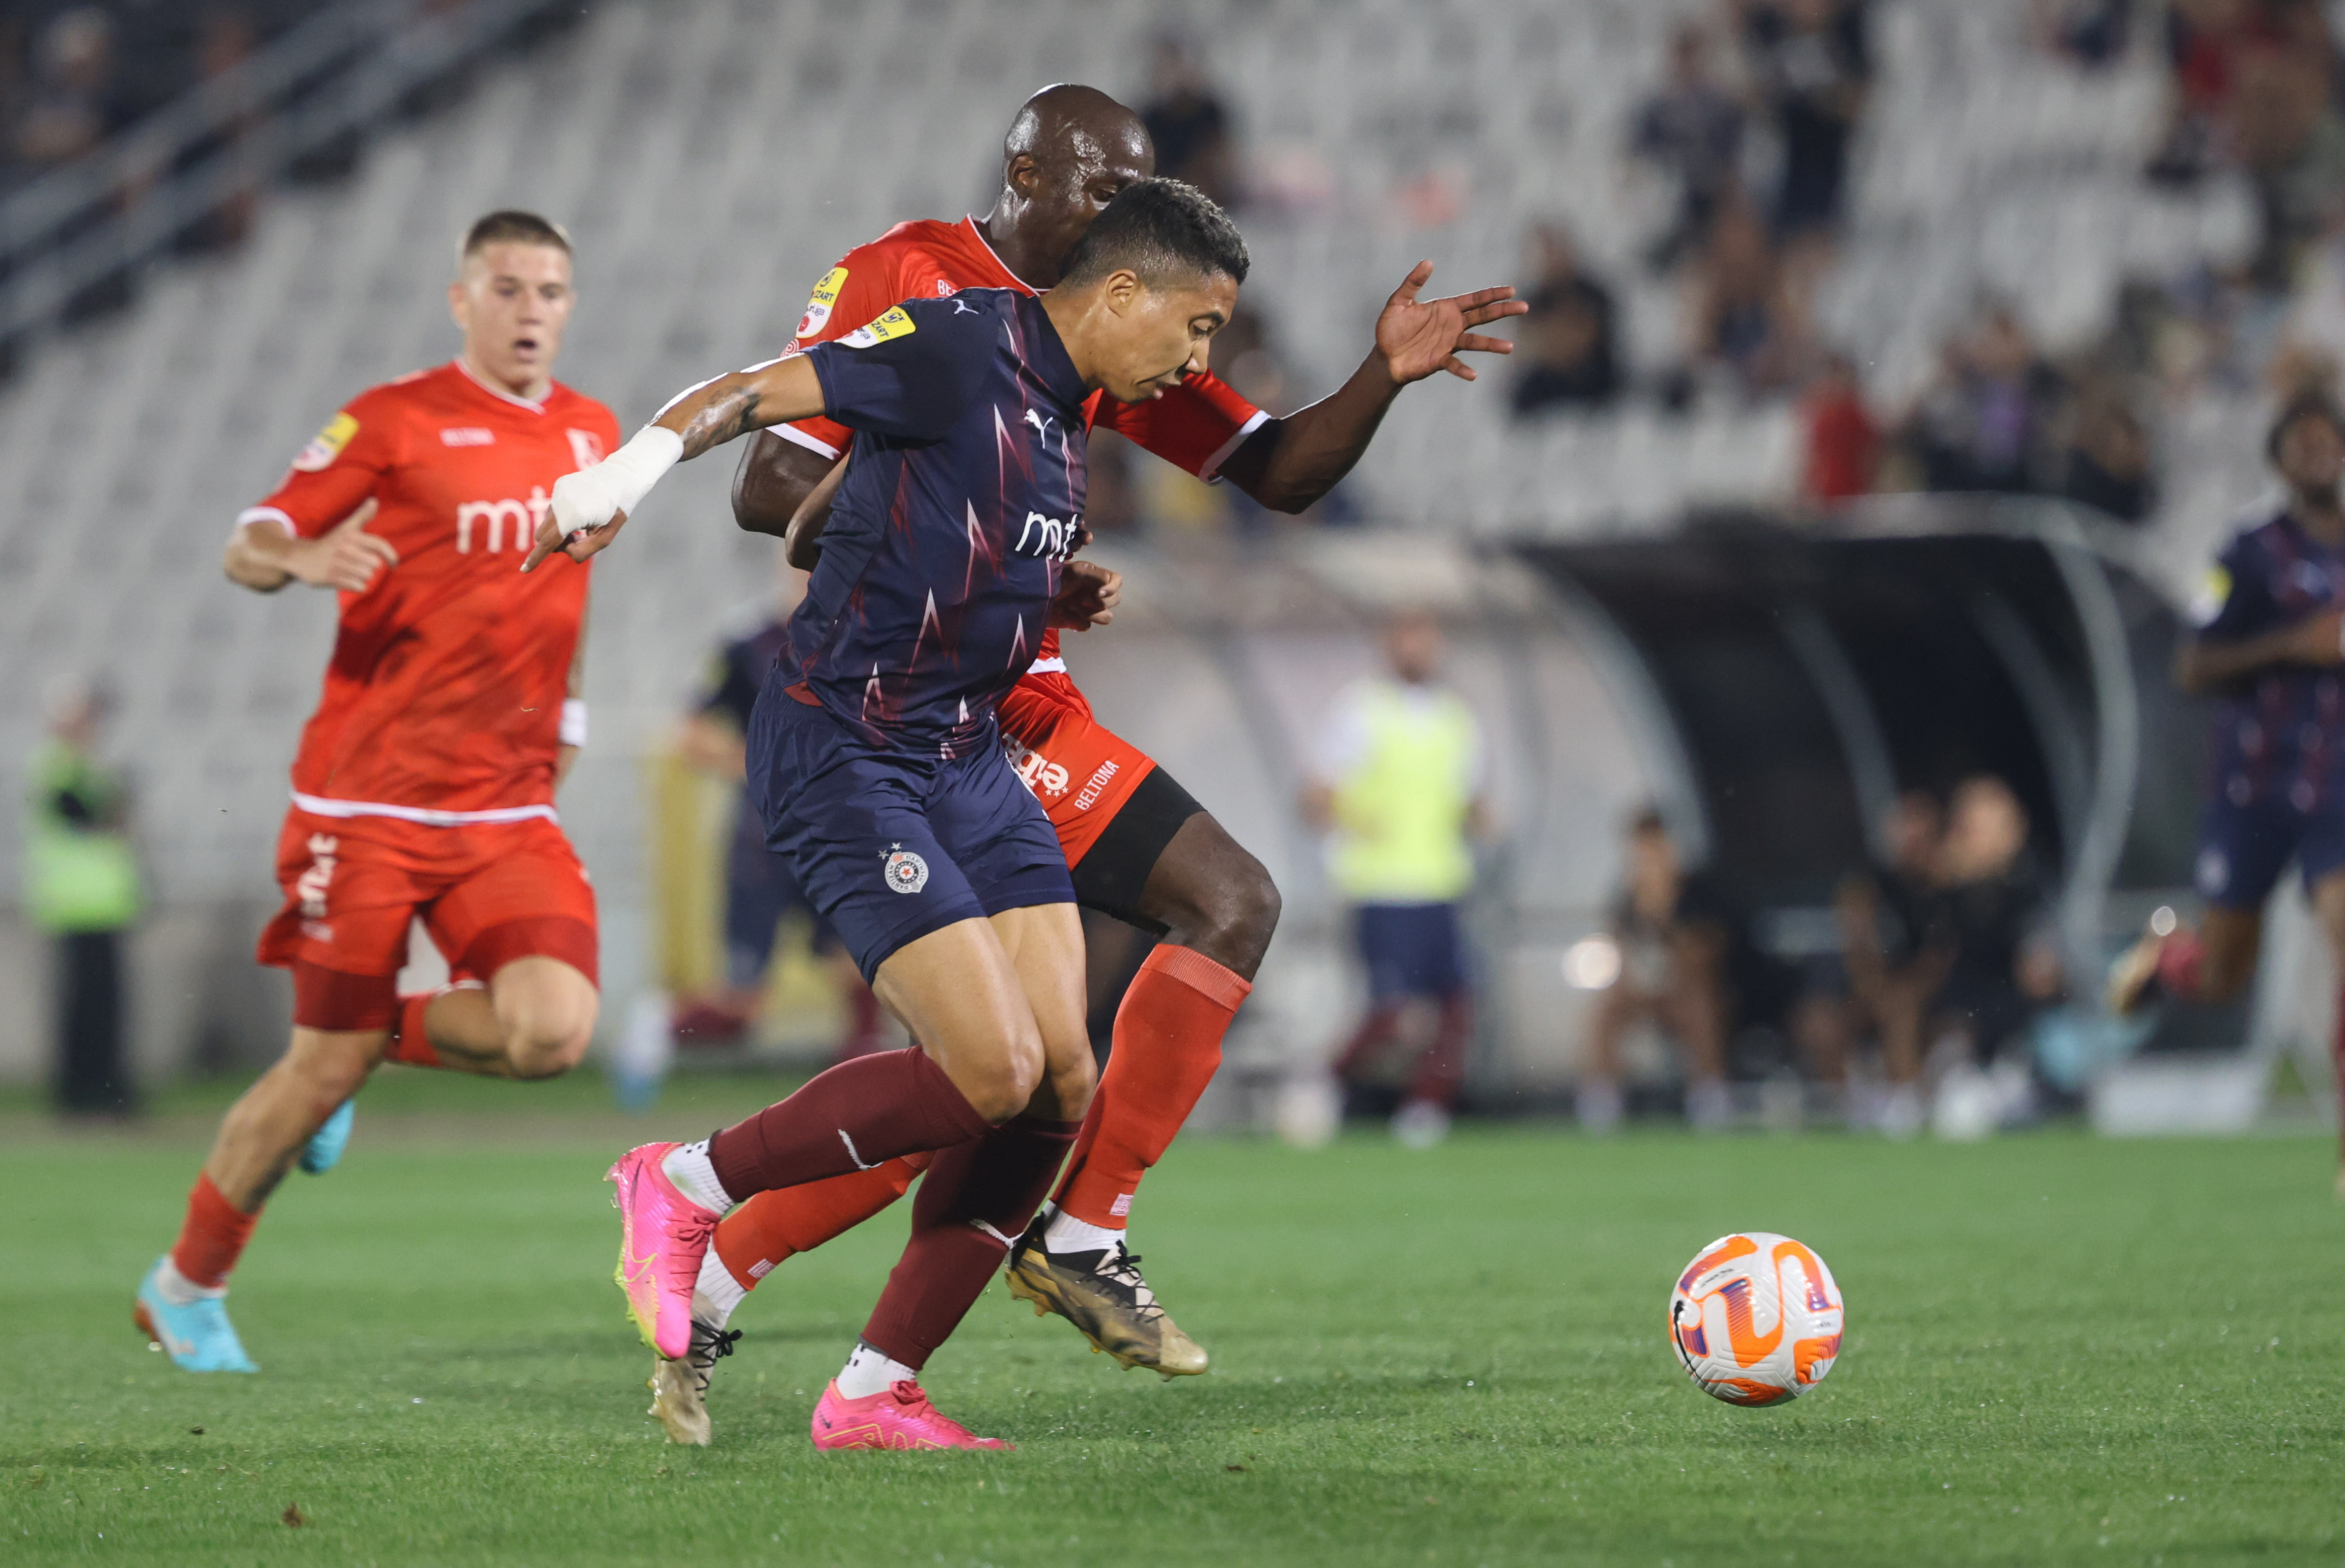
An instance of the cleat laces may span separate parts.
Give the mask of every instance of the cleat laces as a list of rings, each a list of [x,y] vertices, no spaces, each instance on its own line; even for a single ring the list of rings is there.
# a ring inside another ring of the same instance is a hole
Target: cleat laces
[[[690,1347],[685,1360],[692,1373],[695,1391],[705,1399],[709,1388],[716,1361],[733,1354],[743,1331],[714,1330],[695,1320],[691,1326]]]
[[[1152,1323],[1164,1316],[1164,1310],[1158,1303],[1140,1270],[1141,1256],[1128,1252],[1120,1242],[1112,1251],[1103,1253],[1099,1263],[1091,1270],[1095,1277],[1109,1285],[1122,1300],[1122,1304],[1142,1320]]]

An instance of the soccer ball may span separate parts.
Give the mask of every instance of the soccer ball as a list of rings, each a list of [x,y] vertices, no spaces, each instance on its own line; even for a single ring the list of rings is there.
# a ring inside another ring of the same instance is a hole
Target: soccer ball
[[[1829,1270],[1812,1250],[1794,1239],[1771,1232],[1730,1234],[1705,1247],[1682,1273],[1670,1297],[1670,1331],[1672,1347],[1696,1385],[1715,1398],[1737,1405],[1765,1406],[1789,1401],[1816,1385],[1831,1371],[1841,1347],[1845,1318],[1842,1296]]]

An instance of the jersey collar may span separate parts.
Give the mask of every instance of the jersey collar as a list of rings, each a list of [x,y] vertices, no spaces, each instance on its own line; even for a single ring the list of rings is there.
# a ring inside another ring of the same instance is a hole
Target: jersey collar
[[[1016,286],[1030,294],[1039,296],[1042,292],[1018,276],[1002,259],[991,246],[975,215],[967,215],[962,221],[971,238],[993,261],[1003,276],[1010,278]]]
[[[545,401],[528,400],[504,390],[485,381],[472,370],[460,353],[450,362],[467,380],[488,395],[541,416],[546,412]]]

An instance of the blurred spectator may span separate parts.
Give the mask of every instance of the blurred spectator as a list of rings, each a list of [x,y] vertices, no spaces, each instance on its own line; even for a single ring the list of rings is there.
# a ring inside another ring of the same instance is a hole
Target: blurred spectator
[[[139,880],[128,835],[128,797],[121,781],[94,754],[109,704],[104,693],[77,682],[58,689],[49,703],[49,738],[31,759],[26,821],[25,907],[34,924],[54,938],[56,952],[56,1103],[68,1116],[119,1116],[135,1108],[125,1050],[123,935],[140,911]]]
[[[2136,0],[2036,0],[2035,20],[2038,36],[2046,47],[2083,69],[2095,70],[2112,65],[2124,55],[2130,34]]]
[[[1619,953],[1619,973],[1595,1008],[1575,1109],[1583,1129],[1599,1135],[1616,1127],[1623,1113],[1621,1045],[1629,1031],[1641,1023],[1656,1027],[1685,1054],[1688,1120],[1699,1129],[1723,1127],[1731,1110],[1725,1076],[1731,1009],[1725,966],[1736,922],[1706,879],[1686,871],[1660,813],[1648,809],[1630,821],[1627,840],[1625,885],[1614,905],[1610,931]]]
[[[2025,325],[2008,305],[1991,304],[1973,330],[1945,346],[1941,377],[1917,407],[1906,431],[1918,457],[1926,488],[1934,491],[2018,492],[2046,490],[2045,444],[2063,388],[2060,376],[2039,356]]]
[[[1518,417],[1557,405],[1602,406],[1614,400],[1620,389],[1613,297],[1608,288],[1581,267],[1571,234],[1558,224],[1541,224],[1532,234],[1534,283],[1527,298],[1531,310],[1516,335],[1518,371],[1512,401]]]
[[[1809,234],[1827,234],[1838,227],[1844,200],[1849,143],[1865,99],[1871,72],[1864,0],[1744,0],[1745,44],[1756,88],[1783,144],[1782,174],[1771,216],[1779,237],[1786,242]]]
[[[1798,316],[1786,291],[1784,272],[1761,217],[1749,197],[1737,193],[1716,214],[1699,265],[1691,270],[1687,292],[1689,348],[1694,367],[1726,370],[1747,396],[1779,391],[1792,382],[1803,348]]]
[[[2035,1010],[2057,997],[2063,980],[2057,952],[2048,935],[2048,896],[2041,868],[2029,848],[2030,824],[2025,809],[2002,778],[1979,774],[1962,783],[1954,794],[1939,862],[1940,897],[1954,955],[1944,983],[1932,1001],[1932,1029],[1941,1039],[1983,1065],[2024,1027]]]
[[[840,1061],[868,1053],[885,1043],[878,1004],[836,933],[806,898],[782,858],[767,848],[764,821],[744,790],[739,793],[726,855],[723,984],[714,994],[680,999],[672,1026],[680,1045],[724,1043],[740,1040],[762,1006],[778,927],[792,909],[803,911],[812,926],[812,950],[831,974],[847,1023],[836,1052]],[[805,576],[787,565],[777,547],[777,595],[774,612],[744,635],[729,638],[719,649],[700,698],[679,729],[678,750],[688,763],[736,786],[745,777],[746,728],[767,673],[787,643],[787,620],[804,594]]]
[[[1241,192],[1231,118],[1219,95],[1213,89],[1201,65],[1179,39],[1170,34],[1159,34],[1152,46],[1150,96],[1141,113],[1156,149],[1156,174],[1185,180],[1224,206],[1235,206]]]
[[[1673,174],[1680,183],[1680,199],[1670,228],[1656,244],[1647,258],[1656,270],[1668,270],[1705,239],[1711,220],[1740,178],[1745,113],[1737,99],[1712,78],[1709,63],[1710,37],[1703,26],[1687,24],[1672,35],[1669,82],[1638,108],[1630,147],[1633,153]]]
[[[1485,761],[1478,725],[1467,704],[1438,682],[1444,642],[1436,619],[1422,612],[1396,615],[1385,634],[1388,674],[1355,683],[1340,695],[1317,757],[1317,776],[1302,803],[1308,821],[1333,831],[1332,865],[1336,889],[1355,908],[1359,950],[1369,978],[1370,1009],[1335,1066],[1339,1078],[1356,1082],[1401,1029],[1411,1000],[1431,1001],[1439,1010],[1434,1038],[1412,1065],[1392,1132],[1410,1147],[1427,1147],[1444,1138],[1461,1086],[1472,1026],[1472,1002],[1457,906],[1473,882],[1472,840],[1483,827]]]
[[[114,25],[105,12],[95,5],[67,9],[54,15],[35,37],[30,81],[16,119],[13,139],[16,157],[35,171],[66,162],[87,151],[118,125],[117,107],[112,95],[115,72]]]
[[[2237,55],[2234,86],[2229,98],[2229,132],[2238,157],[2255,184],[2263,216],[2262,243],[2250,270],[2257,284],[2269,290],[2286,290],[2291,284],[2299,259],[2339,210],[2339,191],[2345,184],[2345,122],[2337,109],[2338,65],[2326,15],[2308,0],[2265,0],[2259,28]]]
[[[1880,863],[1843,881],[1834,898],[1841,932],[1844,1007],[1810,1011],[1803,1040],[1814,1076],[1829,1084],[1846,1086],[1848,1043],[1858,1035],[1873,1035],[1882,1045],[1883,1085],[1872,1098],[1848,1104],[1849,1123],[1904,1139],[1920,1131],[1924,1118],[1920,1093],[1924,1015],[1953,966],[1954,954],[1936,899],[1945,815],[1935,795],[1916,789],[1901,794],[1882,820]]]
[[[2122,395],[2112,388],[2095,389],[2077,400],[2072,435],[2065,460],[2061,494],[2125,522],[2138,522],[2147,517],[2155,501],[2150,472],[2150,443],[2146,430]]]
[[[1835,353],[1825,356],[1802,400],[1805,449],[1802,491],[1808,501],[1829,503],[1873,491],[1880,457],[1881,433],[1866,405],[1853,363],[1845,356]]]

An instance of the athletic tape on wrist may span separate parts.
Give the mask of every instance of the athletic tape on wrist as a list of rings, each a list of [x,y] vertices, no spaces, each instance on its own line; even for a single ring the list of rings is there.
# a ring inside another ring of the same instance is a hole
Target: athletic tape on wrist
[[[587,703],[582,699],[566,699],[563,705],[559,723],[558,738],[561,744],[581,748],[586,744],[588,733],[588,717]]]
[[[566,535],[584,528],[600,528],[619,513],[632,514],[662,475],[682,458],[683,438],[661,426],[645,427],[599,465],[563,476],[555,484],[553,497],[555,518]]]

